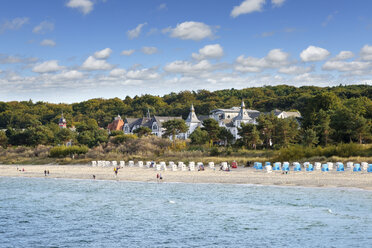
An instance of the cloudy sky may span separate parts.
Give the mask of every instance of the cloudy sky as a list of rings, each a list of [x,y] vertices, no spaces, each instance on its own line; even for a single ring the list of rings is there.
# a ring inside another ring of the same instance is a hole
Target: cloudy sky
[[[2,0],[0,4],[0,101],[27,100],[58,102],[74,102],[99,97],[108,98],[140,95],[146,93],[160,95],[183,90],[241,88],[266,85],[288,84],[298,86],[307,85],[372,84],[372,1],[360,0],[167,0]]]

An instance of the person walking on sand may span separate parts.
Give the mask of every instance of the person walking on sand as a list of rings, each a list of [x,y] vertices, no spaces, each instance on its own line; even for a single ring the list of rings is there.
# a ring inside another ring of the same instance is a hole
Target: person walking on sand
[[[45,169],[44,171],[44,175],[46,176],[47,175],[47,171]]]
[[[93,175],[93,179],[96,179],[96,177],[97,176]]]
[[[159,173],[157,173],[156,178],[157,178],[157,182],[159,182],[159,177],[160,179]]]
[[[49,175],[49,170],[47,170],[47,175]]]
[[[115,177],[117,177],[117,175],[118,171],[116,167],[114,169]]]

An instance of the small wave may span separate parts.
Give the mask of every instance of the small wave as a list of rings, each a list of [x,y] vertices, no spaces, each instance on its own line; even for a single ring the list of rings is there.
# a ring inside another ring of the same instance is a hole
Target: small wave
[[[175,204],[175,201],[169,200],[170,205],[171,204]]]

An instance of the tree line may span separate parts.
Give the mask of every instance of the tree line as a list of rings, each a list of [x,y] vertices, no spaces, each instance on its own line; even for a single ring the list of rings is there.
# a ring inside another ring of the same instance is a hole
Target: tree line
[[[208,115],[212,109],[239,106],[243,98],[248,108],[254,109],[267,113],[258,117],[258,125],[243,125],[239,130],[240,140],[234,143],[232,136],[226,129],[221,129],[210,118],[204,121],[204,127],[196,130],[190,138],[193,144],[215,144],[245,146],[249,148],[274,148],[286,147],[291,144],[302,144],[306,146],[326,146],[331,144],[355,142],[360,143],[371,143],[372,97],[372,86],[366,85],[355,85],[331,87],[322,87],[308,86],[298,87],[281,85],[249,88],[239,90],[233,89],[216,91],[212,92],[205,90],[172,93],[162,96],[145,95],[132,97],[107,99],[96,99],[70,104],[55,104],[44,102],[22,101],[0,102],[0,128],[7,131],[0,131],[0,145],[4,147],[8,145],[20,145],[35,146],[39,144],[54,145],[71,141],[75,144],[81,144],[92,147],[109,142],[110,138],[105,129],[108,123],[112,122],[114,116],[119,114],[123,117],[143,117],[149,108],[152,115],[169,116],[182,116],[185,120],[193,103],[198,115]],[[287,111],[296,110],[302,114],[301,120],[285,119],[278,119],[269,112],[276,108]],[[57,124],[62,112],[67,120],[68,127],[75,126],[76,132],[66,129],[60,129]],[[172,137],[178,132],[172,129],[175,124],[169,123],[169,127],[166,133]],[[149,130],[138,130],[138,136],[148,135]]]

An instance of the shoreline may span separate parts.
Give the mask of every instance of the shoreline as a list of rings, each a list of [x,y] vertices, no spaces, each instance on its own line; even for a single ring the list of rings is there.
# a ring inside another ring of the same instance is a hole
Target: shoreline
[[[116,178],[112,167],[95,167],[84,165],[0,165],[0,177],[46,178],[66,179],[109,180],[114,181],[143,182],[157,183],[156,174],[160,172],[163,177],[162,182],[169,183],[190,183],[213,184],[238,184],[268,186],[303,187],[319,188],[358,189],[372,191],[372,173],[347,171],[343,172],[338,172],[334,171],[326,172],[315,171],[311,172],[295,172],[291,171],[288,175],[280,172],[267,173],[263,171],[257,171],[252,168],[242,168],[234,169],[229,172],[214,170],[208,168],[204,171],[157,171],[153,168],[125,167],[119,170]],[[44,170],[49,170],[51,174],[44,176]],[[97,179],[92,179],[94,174]],[[20,171],[24,168],[24,172]]]

